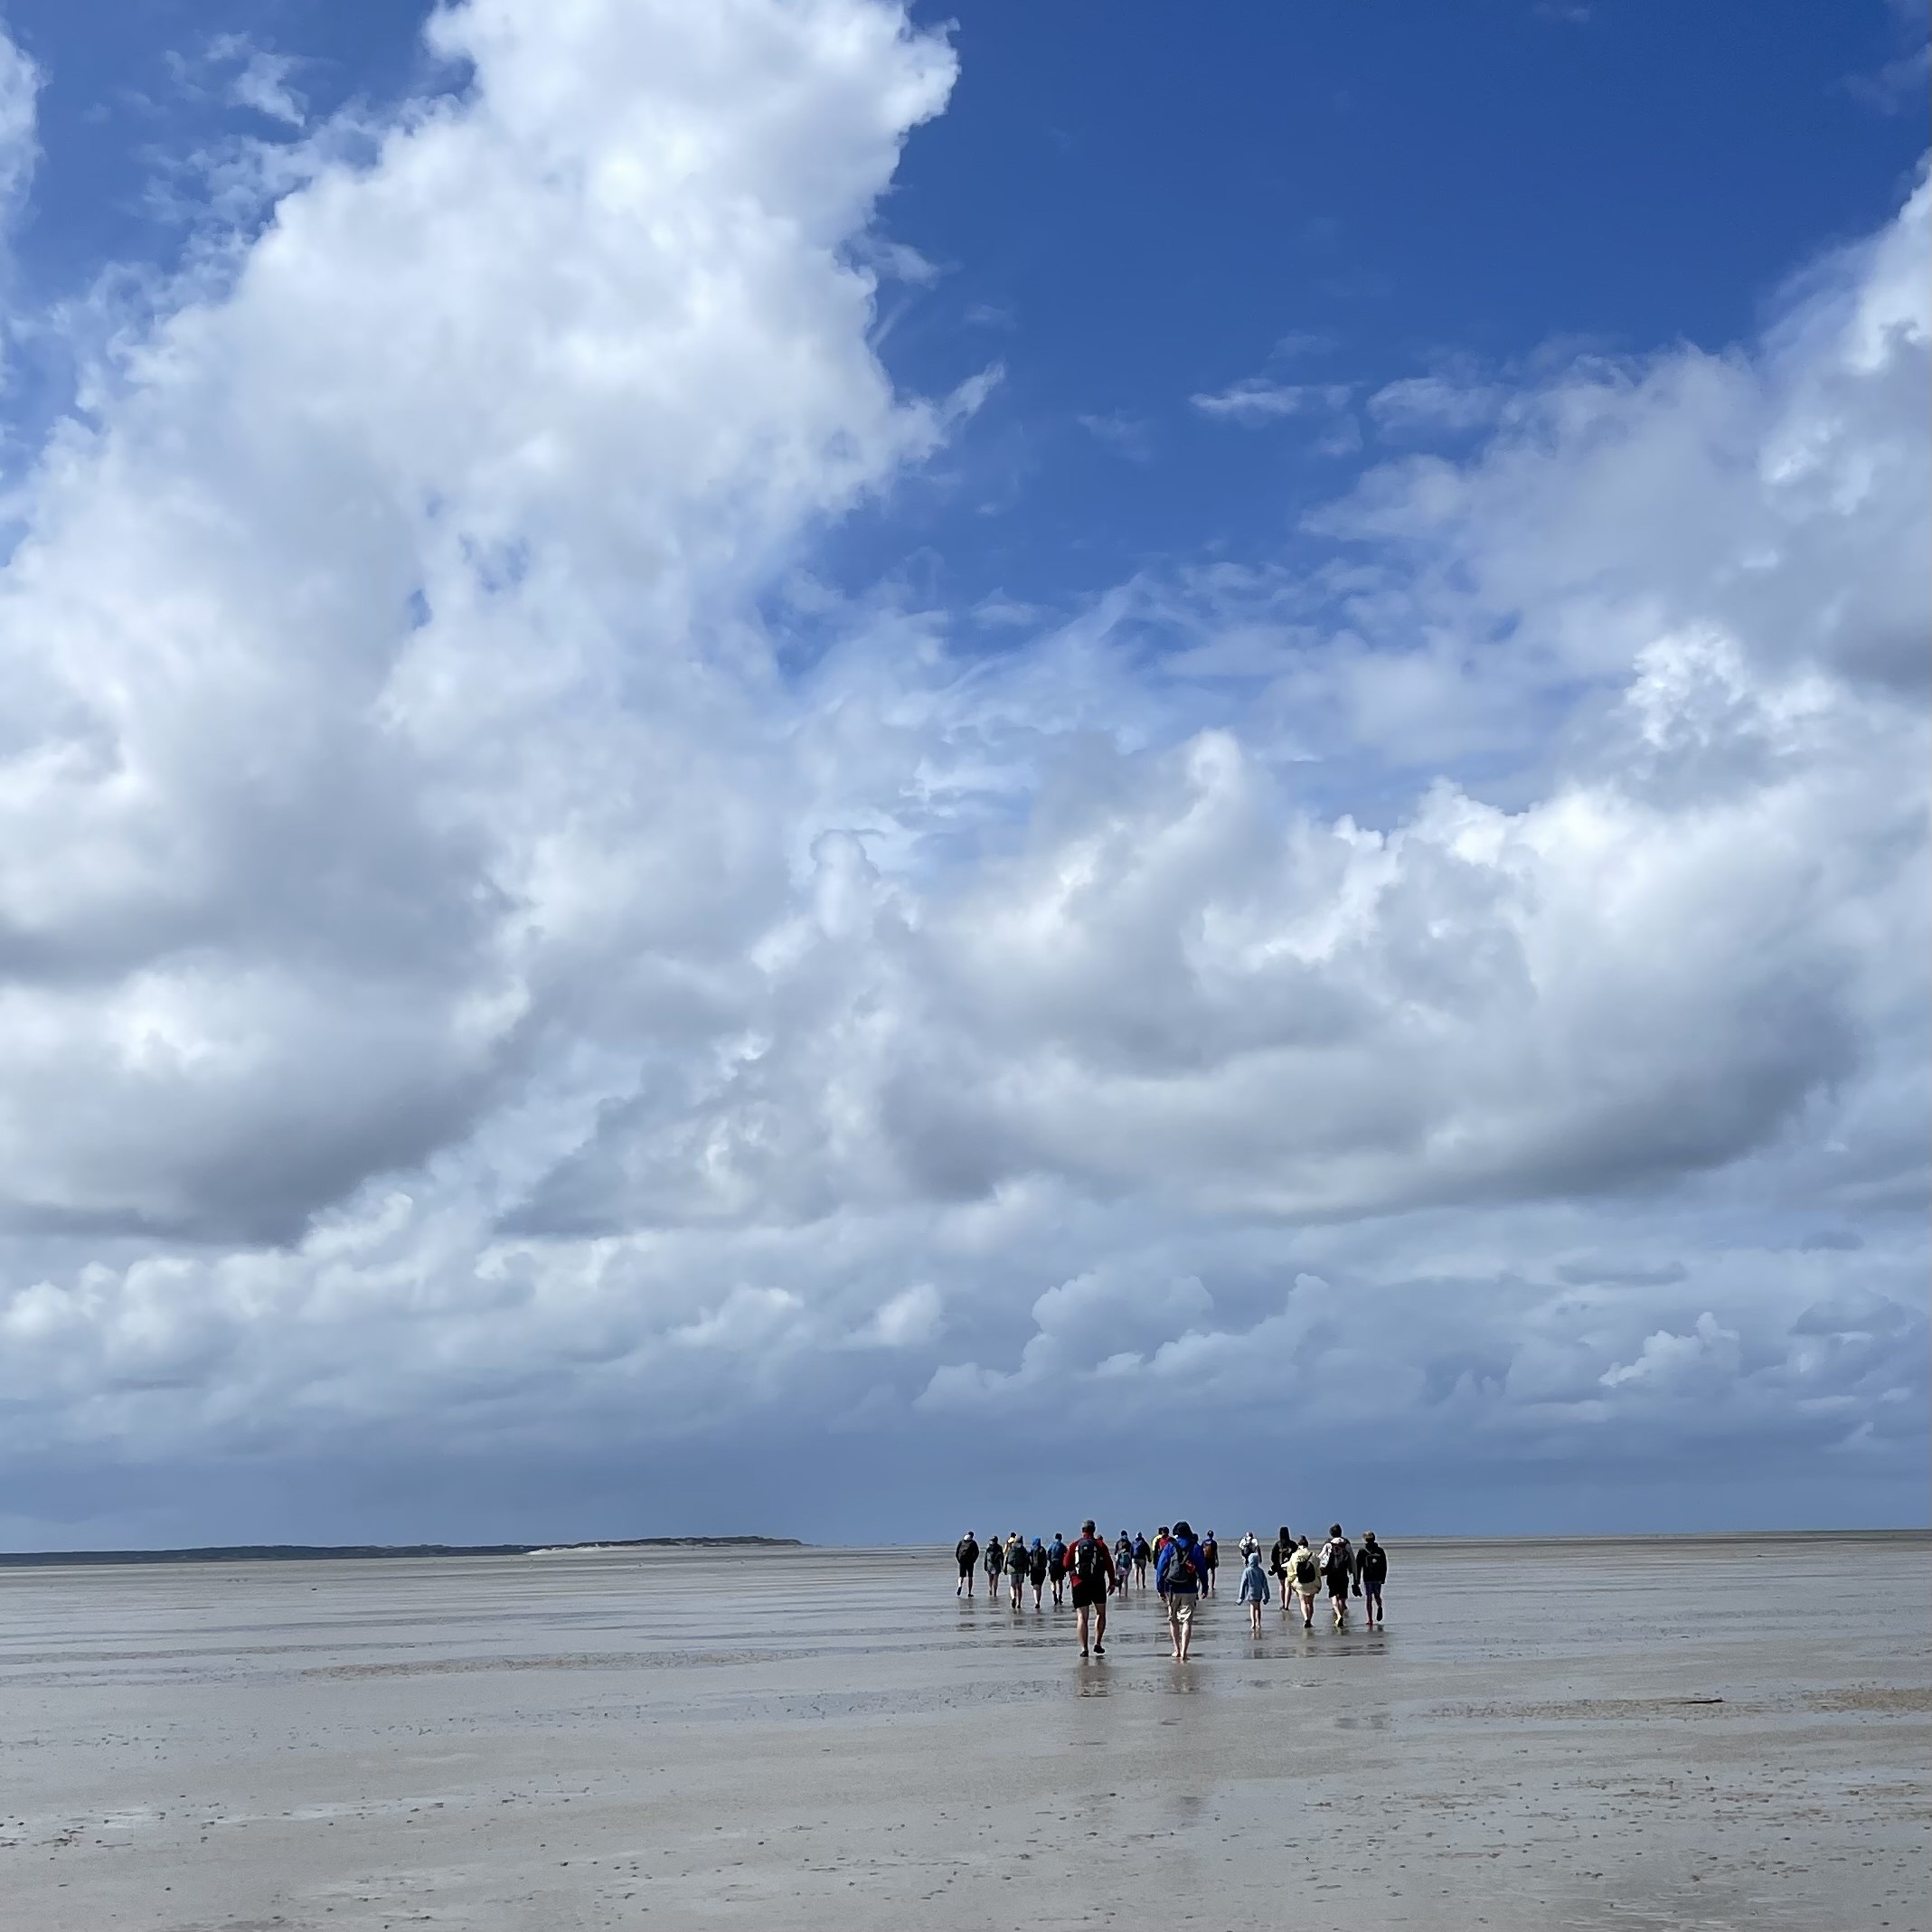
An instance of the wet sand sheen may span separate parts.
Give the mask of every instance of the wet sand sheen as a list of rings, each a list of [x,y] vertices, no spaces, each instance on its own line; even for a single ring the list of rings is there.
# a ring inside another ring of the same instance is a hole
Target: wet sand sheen
[[[8,1923],[44,1932],[340,1927],[955,1927],[1026,1919],[1242,1926],[1818,1927],[1927,1927],[1923,1801],[1932,1744],[1931,1542],[1897,1538],[1396,1547],[1387,1635],[1288,1629],[1274,1607],[1258,1645],[1232,1598],[1207,1607],[1191,1664],[1171,1664],[1151,1593],[1117,1616],[1105,1662],[1077,1663],[1069,1614],[955,1603],[945,1552],[673,1553],[0,1572],[0,1880]]]

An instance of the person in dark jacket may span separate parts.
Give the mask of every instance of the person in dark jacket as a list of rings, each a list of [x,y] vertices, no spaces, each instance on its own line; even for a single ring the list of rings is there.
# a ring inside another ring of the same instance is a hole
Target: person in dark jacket
[[[973,1531],[969,1530],[956,1546],[956,1558],[958,1572],[958,1584],[955,1595],[973,1596],[980,1547]]]
[[[1338,1523],[1332,1526],[1329,1537],[1319,1555],[1320,1565],[1334,1614],[1334,1626],[1337,1630],[1346,1628],[1348,1605],[1351,1589],[1354,1585],[1355,1559],[1352,1547]]]
[[[1388,1554],[1372,1531],[1363,1531],[1363,1542],[1355,1560],[1357,1593],[1362,1597],[1368,1623],[1371,1628],[1383,1626],[1382,1592],[1388,1569]]]

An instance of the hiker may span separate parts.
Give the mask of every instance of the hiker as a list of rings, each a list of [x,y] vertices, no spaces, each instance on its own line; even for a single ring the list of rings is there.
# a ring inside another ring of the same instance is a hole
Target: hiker
[[[1211,1595],[1215,1591],[1219,1559],[1218,1543],[1211,1528],[1200,1541],[1204,1572],[1203,1594]]]
[[[958,1584],[955,1595],[972,1596],[980,1548],[973,1531],[970,1528],[956,1546],[956,1557],[958,1571]]]
[[[1062,1606],[1064,1583],[1068,1556],[1068,1547],[1057,1530],[1047,1549],[1048,1574],[1056,1607]]]
[[[1036,1537],[1028,1554],[1028,1567],[1034,1597],[1034,1607],[1037,1612],[1042,1607],[1041,1597],[1050,1566],[1047,1550],[1041,1541]]]
[[[1143,1532],[1136,1532],[1132,1551],[1136,1580],[1139,1588],[1145,1589],[1147,1567],[1153,1552]]]
[[[1362,1596],[1369,1626],[1373,1628],[1386,1625],[1382,1606],[1382,1590],[1388,1569],[1388,1556],[1385,1549],[1378,1541],[1374,1531],[1367,1531],[1356,1560],[1356,1579],[1358,1594]]]
[[[1114,1570],[1114,1587],[1116,1593],[1125,1596],[1133,1567],[1133,1541],[1127,1531],[1122,1530],[1113,1549]]]
[[[1004,1551],[1004,1560],[1009,1587],[1011,1607],[1016,1611],[1023,1607],[1023,1592],[1028,1578],[1030,1567],[1027,1549],[1023,1536],[1015,1531],[1008,1537]]]
[[[1270,1549],[1268,1559],[1268,1571],[1277,1580],[1282,1592],[1282,1609],[1285,1616],[1289,1610],[1294,1591],[1289,1580],[1289,1568],[1296,1548],[1296,1540],[1287,1526],[1282,1525]]]
[[[1322,1573],[1321,1565],[1306,1537],[1298,1538],[1287,1560],[1289,1582],[1298,1598],[1303,1614],[1305,1629],[1312,1629],[1313,1610],[1320,1587]]]
[[[1319,1560],[1334,1616],[1334,1627],[1338,1630],[1346,1628],[1349,1595],[1354,1581],[1354,1552],[1340,1524],[1332,1525],[1328,1541],[1324,1543]]]
[[[1270,1584],[1263,1565],[1259,1544],[1256,1541],[1248,1552],[1240,1584],[1240,1600],[1248,1606],[1251,1635],[1258,1638],[1262,1635],[1262,1609],[1270,1599]]]
[[[1000,1580],[1004,1567],[1004,1547],[997,1534],[994,1531],[985,1550],[984,1565],[988,1581],[989,1600],[996,1599],[1000,1586]]]
[[[1097,1536],[1092,1519],[1083,1522],[1079,1536],[1068,1552],[1067,1567],[1072,1579],[1072,1601],[1081,1658],[1089,1654],[1089,1617],[1092,1620],[1092,1654],[1104,1655],[1107,1596],[1117,1580],[1116,1564],[1105,1542]]]
[[[1240,1558],[1244,1567],[1250,1555],[1258,1551],[1260,1546],[1252,1531],[1244,1533],[1238,1547]]]
[[[1178,1522],[1162,1549],[1156,1566],[1156,1588],[1165,1604],[1174,1661],[1185,1661],[1189,1652],[1194,1617],[1205,1573],[1200,1547],[1185,1520]]]

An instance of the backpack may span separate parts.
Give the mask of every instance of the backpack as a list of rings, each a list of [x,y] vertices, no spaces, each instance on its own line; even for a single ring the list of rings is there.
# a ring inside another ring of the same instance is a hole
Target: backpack
[[[1104,1572],[1101,1547],[1096,1540],[1083,1537],[1073,1545],[1070,1553],[1070,1566],[1077,1581],[1085,1586],[1099,1581]]]
[[[1320,1568],[1313,1552],[1305,1548],[1300,1548],[1291,1559],[1293,1579],[1299,1588],[1312,1589],[1320,1579]]]
[[[1164,1588],[1170,1591],[1198,1591],[1201,1581],[1201,1559],[1198,1546],[1192,1547],[1176,1540],[1171,1543]]]
[[[1352,1550],[1345,1539],[1332,1540],[1324,1552],[1324,1571],[1329,1582],[1346,1585],[1351,1579],[1352,1569]]]

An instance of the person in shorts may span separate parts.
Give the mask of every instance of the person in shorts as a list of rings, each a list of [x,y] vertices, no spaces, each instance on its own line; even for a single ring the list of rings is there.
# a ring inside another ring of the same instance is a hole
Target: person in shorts
[[[1319,1560],[1334,1613],[1334,1627],[1338,1630],[1346,1628],[1350,1591],[1354,1586],[1354,1552],[1339,1522],[1332,1526],[1328,1541],[1324,1544]]]
[[[958,1584],[955,1595],[973,1596],[980,1547],[971,1528],[956,1546],[956,1558],[958,1572]]]
[[[1027,1546],[1020,1532],[1014,1531],[1007,1539],[1004,1553],[1004,1560],[1008,1582],[1011,1607],[1015,1610],[1022,1608],[1024,1587],[1028,1579],[1030,1566]]]
[[[1166,1608],[1174,1661],[1187,1661],[1195,1615],[1205,1577],[1204,1559],[1189,1525],[1184,1520],[1177,1522],[1161,1551],[1156,1569],[1156,1587]]]
[[[1049,1579],[1056,1608],[1063,1603],[1063,1590],[1067,1562],[1068,1548],[1060,1533],[1057,1531],[1047,1549]]]
[[[1306,1536],[1301,1536],[1287,1557],[1288,1582],[1302,1609],[1305,1629],[1312,1629],[1313,1611],[1321,1587],[1322,1570],[1320,1560],[1310,1546]]]
[[[1374,1531],[1364,1531],[1363,1543],[1356,1557],[1356,1579],[1358,1593],[1362,1597],[1368,1623],[1371,1629],[1383,1626],[1382,1592],[1388,1568],[1388,1556],[1385,1549],[1378,1541]]]
[[[1089,1619],[1092,1625],[1091,1653],[1096,1655],[1105,1654],[1104,1640],[1107,1616],[1107,1596],[1117,1581],[1116,1563],[1104,1541],[1098,1537],[1092,1519],[1082,1523],[1079,1536],[1068,1550],[1067,1572],[1071,1584],[1071,1595],[1081,1658],[1089,1654]]]

